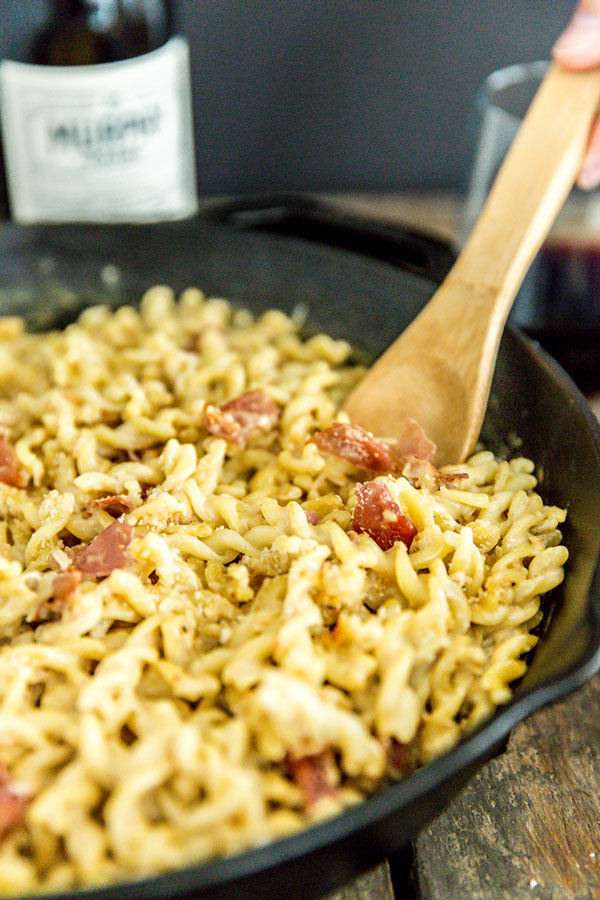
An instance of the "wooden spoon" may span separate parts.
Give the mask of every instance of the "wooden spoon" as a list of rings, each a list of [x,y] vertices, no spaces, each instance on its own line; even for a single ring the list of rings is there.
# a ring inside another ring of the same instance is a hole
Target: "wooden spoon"
[[[416,419],[437,445],[436,464],[460,462],[472,451],[481,429],[503,326],[522,281],[571,189],[582,160],[590,130],[600,99],[600,70],[579,73],[565,71],[556,65],[551,66],[535,97],[500,170],[476,226],[451,271],[425,308],[379,359],[343,405],[353,422],[382,437],[399,437],[408,418]]]

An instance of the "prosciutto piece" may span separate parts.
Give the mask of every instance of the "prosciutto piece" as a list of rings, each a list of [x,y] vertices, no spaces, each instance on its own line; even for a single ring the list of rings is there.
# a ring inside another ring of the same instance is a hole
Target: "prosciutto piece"
[[[24,477],[19,471],[17,465],[17,458],[14,449],[10,444],[5,429],[0,430],[0,481],[10,486],[21,488],[25,487],[26,481]]]
[[[251,432],[255,430],[267,431],[273,427],[277,421],[281,410],[268,395],[260,389],[255,389],[243,394],[221,407],[217,407],[211,404],[206,404],[204,410],[204,423],[208,431],[234,444],[244,444]]]
[[[28,801],[27,797],[14,793],[11,789],[10,777],[7,768],[0,763],[0,841],[4,840],[12,831],[20,825],[23,820],[25,809]]]
[[[135,505],[130,499],[121,495],[113,495],[92,501],[91,506],[98,508],[104,509],[116,519],[134,509]]]
[[[402,475],[421,489],[437,490],[443,484],[452,485],[465,478],[468,478],[468,472],[441,473],[429,460],[410,457],[406,462],[402,470]]]
[[[395,738],[391,738],[388,750],[388,761],[391,773],[396,778],[400,778],[405,777],[415,769],[417,760],[416,745],[414,739],[410,744],[402,743]]]
[[[50,595],[45,597],[38,605],[34,613],[28,618],[29,622],[35,625],[60,619],[67,605],[73,596],[81,578],[80,572],[73,570],[68,570],[55,575],[52,579],[49,589]]]
[[[376,440],[372,434],[359,426],[345,423],[335,423],[324,430],[313,435],[311,439],[321,451],[345,460],[360,468],[379,473],[390,473],[396,471],[398,462],[391,450],[388,446]]]
[[[328,748],[318,753],[296,758],[290,756],[287,760],[287,766],[294,780],[300,789],[307,809],[313,807],[322,797],[334,794],[336,790],[336,772],[337,768],[332,750]]]
[[[304,510],[306,517],[307,521],[312,525],[316,525],[321,521],[321,517],[316,511],[308,509]]]
[[[75,548],[73,552],[73,565],[83,575],[100,578],[108,576],[113,570],[126,567],[130,561],[127,551],[133,535],[133,527],[121,520],[117,519],[86,546]]]
[[[409,548],[417,529],[410,520],[402,514],[400,508],[383,482],[376,481],[356,485],[356,493],[357,501],[352,520],[352,527],[358,533],[366,533],[375,541],[382,550],[388,550],[398,541],[403,541]]]
[[[72,570],[55,575],[52,584],[52,596],[58,600],[67,600],[73,595],[80,581],[80,573],[76,571]]]
[[[427,437],[422,427],[413,419],[408,419],[394,447],[395,455],[401,460],[406,460],[413,457],[423,460],[431,461],[435,454],[437,448],[435,443]]]

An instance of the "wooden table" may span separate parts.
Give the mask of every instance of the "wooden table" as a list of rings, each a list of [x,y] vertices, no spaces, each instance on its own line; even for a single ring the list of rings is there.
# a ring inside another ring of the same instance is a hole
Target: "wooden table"
[[[387,862],[332,896],[330,900],[505,900],[600,900],[600,675],[565,700],[540,710],[513,730],[505,752],[485,765],[448,807],[419,834],[407,856]],[[379,196],[340,196],[332,198],[349,210],[393,223],[412,224],[455,241],[460,229],[460,198],[451,194],[436,196],[418,195]],[[600,216],[583,216],[576,204],[564,212],[556,229],[570,236],[600,229]],[[589,399],[600,417],[600,396]]]

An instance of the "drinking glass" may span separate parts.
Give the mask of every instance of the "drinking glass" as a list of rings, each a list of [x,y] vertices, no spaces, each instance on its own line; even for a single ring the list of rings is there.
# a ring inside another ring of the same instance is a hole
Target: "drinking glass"
[[[583,192],[573,188],[552,230],[526,276],[511,313],[511,320],[540,342],[567,370],[584,389],[600,387],[600,191]],[[492,183],[540,82],[550,65],[547,60],[514,65],[494,72],[484,82],[476,98],[472,144],[473,152],[465,200],[460,243],[466,239],[479,215]],[[515,207],[520,197],[514,197]]]

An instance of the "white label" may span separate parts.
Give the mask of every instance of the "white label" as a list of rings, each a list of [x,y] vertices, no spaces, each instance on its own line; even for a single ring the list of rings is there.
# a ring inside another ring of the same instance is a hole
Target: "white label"
[[[195,212],[197,205],[188,48],[185,39],[176,36],[156,51],[125,61],[92,66],[64,67],[41,66],[5,61],[0,66],[0,97],[5,160],[12,217],[24,223],[48,221],[127,222],[182,218]]]

